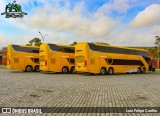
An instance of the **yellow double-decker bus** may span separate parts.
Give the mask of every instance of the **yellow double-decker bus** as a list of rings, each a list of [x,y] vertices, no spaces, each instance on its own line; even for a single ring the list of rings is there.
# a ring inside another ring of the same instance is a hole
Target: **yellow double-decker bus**
[[[144,73],[149,70],[149,64],[151,60],[150,56],[148,51],[144,50],[131,48],[114,46],[109,45],[97,44],[91,43],[87,43],[83,42],[85,43],[78,43],[75,47],[75,62],[76,62],[75,66],[75,70],[79,72],[85,72],[97,74],[99,73],[103,75],[109,73],[107,74],[122,73],[129,73],[133,72],[140,73]]]
[[[40,47],[40,70],[45,71],[57,72],[61,72],[65,74],[70,73],[75,73],[75,62],[74,58],[75,52],[75,47],[71,46],[56,44],[41,44]]]
[[[22,70],[27,72],[36,71],[36,72],[39,71],[39,47],[34,46],[30,46],[16,45],[8,45],[7,56],[7,68],[11,70]]]

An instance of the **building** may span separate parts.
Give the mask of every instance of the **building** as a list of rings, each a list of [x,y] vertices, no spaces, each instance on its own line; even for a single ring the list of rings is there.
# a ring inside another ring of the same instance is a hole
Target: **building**
[[[154,53],[152,52],[150,52],[151,57],[152,57],[152,61],[155,63],[153,63],[155,66],[155,68],[160,68],[160,58],[154,58],[153,55],[154,57]],[[143,49],[148,50],[156,48],[154,47],[156,46],[150,47],[144,47],[141,46],[137,47],[129,47],[132,48]],[[160,48],[156,49],[159,50]],[[158,52],[158,51],[157,50],[157,52]]]
[[[7,49],[3,49],[2,52],[2,65],[7,65]]]
[[[0,66],[2,63],[2,50],[0,50]]]

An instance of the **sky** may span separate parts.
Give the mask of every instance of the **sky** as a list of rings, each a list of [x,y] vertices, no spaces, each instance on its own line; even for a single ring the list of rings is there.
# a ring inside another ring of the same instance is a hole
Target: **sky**
[[[155,36],[160,36],[160,0],[16,0],[16,3],[22,5],[22,11],[28,13],[22,18],[7,18],[6,19],[4,15],[0,15],[0,49],[10,44],[20,44],[24,45],[28,43],[32,39],[36,37],[42,38],[39,31],[44,35],[48,34],[45,38],[45,43],[56,43],[69,44],[75,41],[80,42],[103,42],[108,43],[112,45],[125,46],[154,46]],[[13,3],[13,0],[0,0],[0,13],[3,13],[5,10],[5,6],[9,3]]]

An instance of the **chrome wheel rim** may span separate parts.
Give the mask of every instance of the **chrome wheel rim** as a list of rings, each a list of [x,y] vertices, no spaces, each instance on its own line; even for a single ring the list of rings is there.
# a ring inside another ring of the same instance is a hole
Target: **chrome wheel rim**
[[[105,69],[101,69],[101,74],[104,75],[105,73]]]

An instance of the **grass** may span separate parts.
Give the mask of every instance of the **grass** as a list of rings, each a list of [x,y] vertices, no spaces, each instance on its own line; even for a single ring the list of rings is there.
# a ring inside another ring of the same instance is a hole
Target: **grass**
[[[0,69],[7,69],[7,66],[5,65],[0,65]]]
[[[160,73],[160,69],[155,69],[157,70],[155,71]]]

